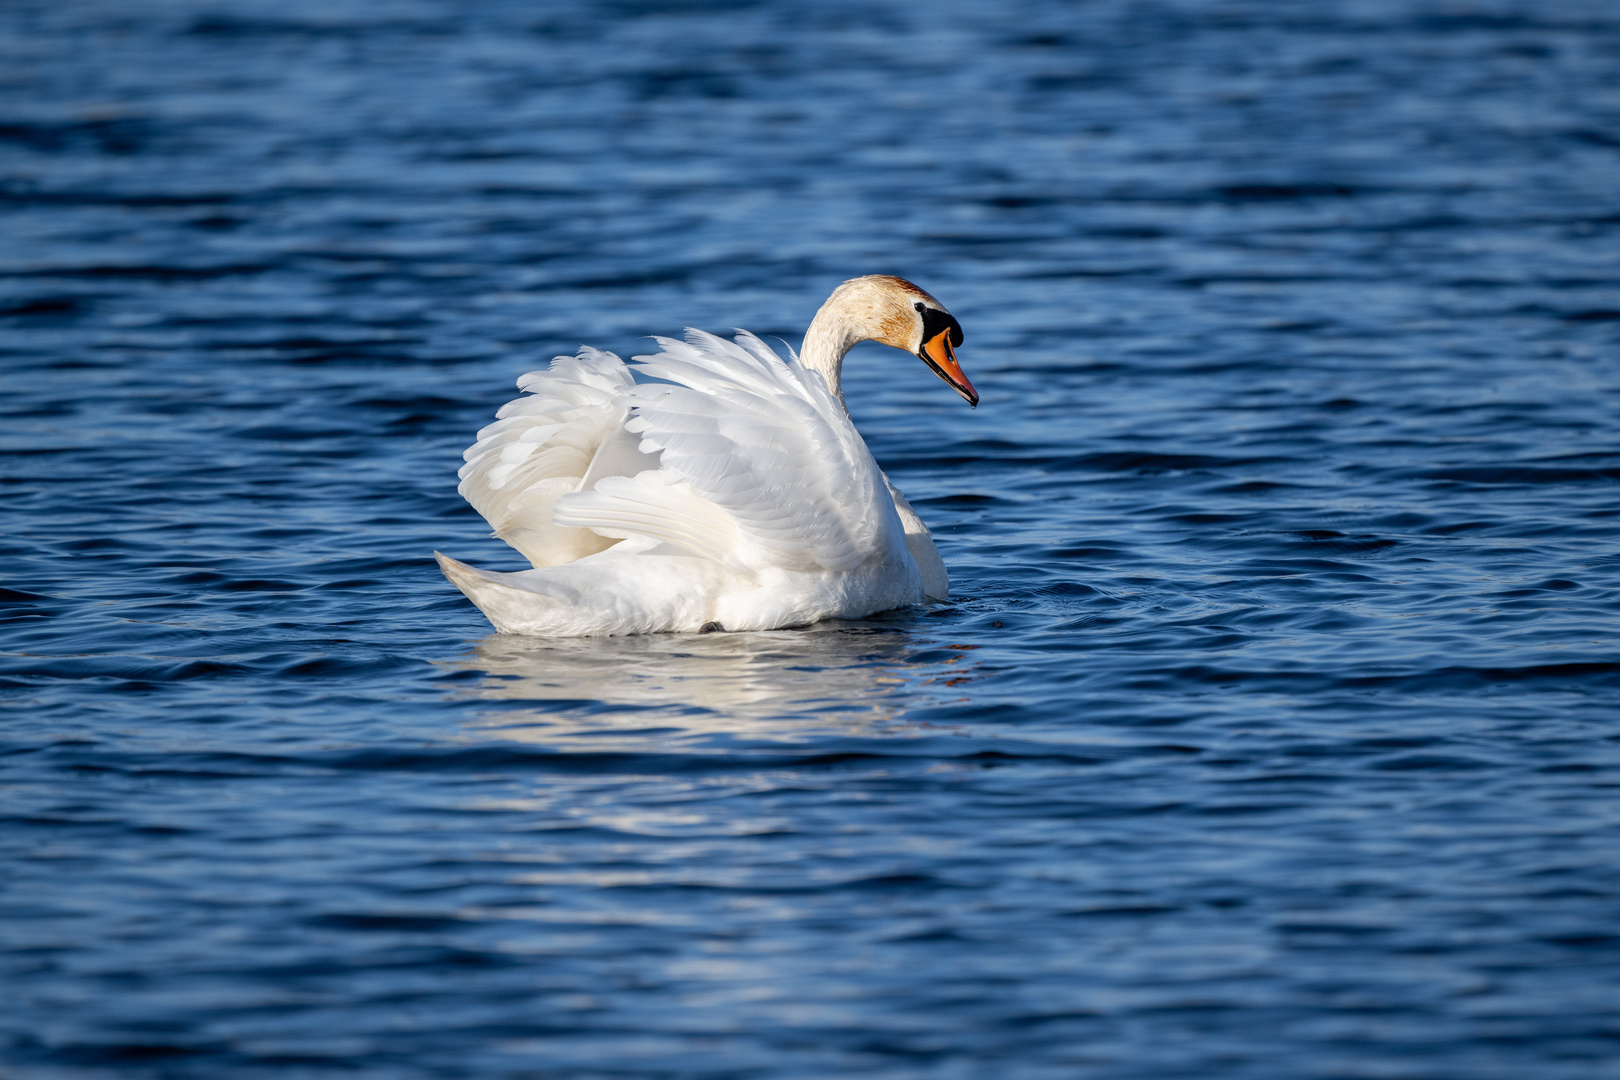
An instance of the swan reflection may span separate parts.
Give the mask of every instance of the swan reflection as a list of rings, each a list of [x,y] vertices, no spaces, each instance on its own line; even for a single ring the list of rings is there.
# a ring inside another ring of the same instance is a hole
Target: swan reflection
[[[497,634],[481,640],[469,655],[446,665],[483,675],[459,692],[478,699],[511,704],[481,715],[475,723],[484,730],[499,728],[503,737],[549,741],[562,736],[647,734],[664,735],[732,732],[751,735],[801,733],[814,729],[876,734],[878,728],[910,724],[905,715],[924,706],[960,700],[966,652],[899,628],[830,623],[799,631],[544,639]]]

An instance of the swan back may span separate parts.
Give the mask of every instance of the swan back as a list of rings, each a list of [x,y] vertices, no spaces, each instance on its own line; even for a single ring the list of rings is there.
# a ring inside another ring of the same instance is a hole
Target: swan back
[[[638,385],[621,396],[633,412],[625,428],[640,436],[640,452],[658,455],[659,470],[605,480],[557,501],[556,522],[617,536],[644,535],[717,560],[753,578],[771,571],[806,572],[851,570],[875,556],[891,560],[904,553],[904,532],[882,474],[843,408],[817,373],[784,360],[756,336],[741,331],[733,342],[694,329],[684,341],[659,337],[660,353],[636,358],[638,372],[663,382]]]

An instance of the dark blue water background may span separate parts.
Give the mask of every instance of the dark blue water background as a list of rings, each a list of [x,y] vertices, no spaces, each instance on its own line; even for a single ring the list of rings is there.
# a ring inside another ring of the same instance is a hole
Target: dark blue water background
[[[0,377],[3,753],[0,763],[0,1068],[13,1077],[615,1077],[1581,1078],[1620,1075],[1620,10],[1607,1],[524,4],[17,0],[0,11]],[[521,565],[454,493],[460,453],[525,372],[585,341],[630,355],[647,334],[741,326],[794,341],[835,282],[868,271],[912,276],[960,316],[976,413],[910,358],[865,346],[850,360],[847,396],[878,458],[934,527],[955,583],[950,605],[802,632],[557,642],[500,638],[432,566],[433,548],[497,569]]]

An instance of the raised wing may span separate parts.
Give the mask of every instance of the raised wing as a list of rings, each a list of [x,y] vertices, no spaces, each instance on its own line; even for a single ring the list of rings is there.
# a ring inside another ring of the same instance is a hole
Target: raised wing
[[[624,428],[640,436],[640,451],[659,455],[660,471],[613,477],[557,500],[555,522],[615,536],[649,536],[718,560],[752,576],[767,568],[804,571],[853,569],[877,551],[905,553],[903,531],[880,471],[840,403],[835,400],[820,377],[796,362],[785,362],[757,337],[741,331],[733,342],[690,329],[685,342],[660,337],[661,353],[635,358],[639,372],[673,385],[638,385],[623,394],[633,413]]]
[[[529,395],[512,401],[499,410],[496,422],[479,431],[477,443],[466,451],[458,490],[490,524],[496,535],[525,555],[536,567],[566,563],[611,546],[614,541],[588,529],[562,526],[553,521],[557,499],[608,476],[630,474],[658,467],[657,459],[637,450],[638,439],[623,430],[630,411],[623,397],[634,385],[629,370],[616,354],[583,346],[577,356],[557,356],[548,370],[526,373],[517,383]]]

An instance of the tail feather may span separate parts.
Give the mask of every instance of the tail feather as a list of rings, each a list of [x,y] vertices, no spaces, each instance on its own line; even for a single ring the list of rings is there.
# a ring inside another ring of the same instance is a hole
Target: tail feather
[[[580,603],[581,597],[577,590],[555,581],[544,582],[545,590],[534,588],[535,582],[516,582],[517,575],[484,571],[436,551],[434,555],[445,577],[460,589],[489,619],[498,631],[522,633],[539,616],[549,613],[557,614]]]

